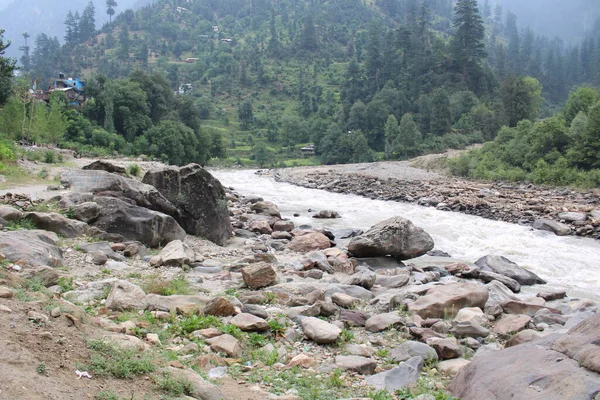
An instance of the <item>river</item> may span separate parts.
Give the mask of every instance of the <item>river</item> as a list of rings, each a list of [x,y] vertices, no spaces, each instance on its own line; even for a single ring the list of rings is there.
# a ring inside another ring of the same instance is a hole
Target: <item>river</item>
[[[354,228],[365,230],[378,222],[394,216],[401,216],[409,219],[429,233],[435,241],[435,249],[445,251],[455,258],[473,262],[487,254],[502,255],[537,274],[549,284],[527,290],[566,289],[570,297],[587,297],[600,302],[600,240],[572,237],[559,237],[547,232],[533,230],[527,227],[451,212],[439,211],[434,208],[396,202],[373,200],[354,195],[332,193],[320,190],[303,188],[284,183],[276,182],[271,176],[260,176],[249,170],[229,171],[211,171],[225,186],[232,187],[243,195],[255,194],[278,205],[283,217],[294,221],[296,225],[309,224],[315,227],[326,227],[331,229]],[[319,220],[311,218],[312,213],[307,210],[334,210],[341,214],[342,218],[333,220]],[[300,217],[293,217],[293,213],[299,213]]]

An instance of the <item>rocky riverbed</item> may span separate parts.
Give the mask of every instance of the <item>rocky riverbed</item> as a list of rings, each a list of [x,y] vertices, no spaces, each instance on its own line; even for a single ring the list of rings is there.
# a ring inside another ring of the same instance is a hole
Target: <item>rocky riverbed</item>
[[[0,217],[0,329],[5,333],[0,345],[0,398],[39,399],[139,399],[143,398],[222,399],[453,399],[451,394],[462,399],[592,399],[600,390],[599,321],[595,302],[544,288],[544,279],[501,256],[486,256],[476,260],[456,260],[433,250],[434,242],[427,232],[400,216],[381,221],[365,232],[298,226],[281,215],[277,204],[224,187],[201,167],[170,168],[153,164],[144,179],[136,179],[106,163],[96,163],[94,168],[61,170],[61,185],[49,201],[31,201],[27,196],[5,195]],[[315,210],[316,217],[336,219],[335,210]],[[76,370],[92,377],[77,379]]]
[[[274,173],[277,180],[309,188],[319,189],[339,193],[350,193],[374,199],[414,203],[451,212],[459,212],[495,220],[531,226],[537,229],[548,230],[560,235],[573,235],[596,238],[600,238],[600,190],[578,191],[562,188],[546,188],[528,184],[484,183],[455,178],[411,167],[409,162],[379,162],[370,164],[360,164],[297,168],[277,170]]]

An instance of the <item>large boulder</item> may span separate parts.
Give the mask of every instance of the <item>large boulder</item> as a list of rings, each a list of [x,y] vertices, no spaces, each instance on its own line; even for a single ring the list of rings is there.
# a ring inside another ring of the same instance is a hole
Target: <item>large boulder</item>
[[[176,207],[168,200],[154,187],[135,180],[101,170],[91,170],[69,169],[61,174],[61,182],[64,187],[74,192],[110,195],[114,197],[124,197],[132,200],[138,206],[161,212],[170,215],[176,215],[177,211]]]
[[[456,316],[459,310],[465,307],[478,307],[483,309],[488,299],[488,291],[486,287],[478,284],[470,283],[452,283],[444,285],[435,286],[428,290],[426,295],[420,297],[408,306],[410,311],[419,315],[423,318],[444,318]]]
[[[479,355],[460,371],[447,388],[453,395],[463,400],[502,400],[510,398],[512,400],[552,400],[575,399],[595,399],[600,389],[600,375],[586,368],[585,362],[571,358],[568,351],[563,352],[562,341],[569,342],[574,338],[567,335],[553,335],[499,351]],[[595,330],[595,337],[592,333],[586,340],[580,343],[572,343],[579,353],[584,347],[598,347],[594,342],[598,340],[598,321],[588,322],[584,329],[591,328]],[[560,348],[558,352],[554,347]]]
[[[195,256],[194,252],[188,245],[184,243],[180,240],[174,240],[170,242],[163,248],[158,256],[160,259],[160,265],[165,266],[177,266],[181,267],[195,260]]]
[[[314,317],[305,317],[301,319],[302,329],[306,337],[320,344],[328,344],[333,343],[337,340],[341,333],[341,329],[330,323]]]
[[[82,236],[87,232],[88,225],[84,222],[67,218],[61,214],[55,213],[29,212],[30,213],[25,213],[24,218],[33,222],[38,229],[50,231],[68,238],[72,238]]]
[[[97,160],[87,165],[82,167],[83,170],[89,170],[104,171],[121,175],[126,176],[126,171],[124,167],[116,165],[104,160]]]
[[[590,318],[571,329],[568,333],[557,340],[552,346],[552,350],[560,352],[577,361],[582,366],[600,374],[600,314],[596,314]]]
[[[434,243],[430,235],[407,219],[400,217],[395,217],[376,224],[365,233],[352,239],[348,246],[348,251],[357,257],[377,257],[390,255],[401,260],[407,260],[421,256],[433,249]]]
[[[174,240],[184,240],[186,235],[185,231],[180,227],[173,217],[162,213],[138,206],[117,198],[107,197],[95,197],[94,200],[100,207],[100,214],[91,224],[106,232],[120,234],[125,240],[134,241],[138,241],[150,247],[156,247],[160,245],[165,245]]]
[[[273,285],[277,282],[277,276],[276,272],[271,265],[263,262],[259,262],[249,266],[245,267],[241,270],[242,276],[244,281],[249,288],[253,290]]]
[[[543,219],[539,219],[534,221],[533,226],[534,229],[552,232],[553,233],[558,236],[565,236],[571,234],[571,229],[569,226],[553,220]]]
[[[109,294],[106,300],[105,306],[110,310],[118,310],[118,311],[142,309],[146,306],[145,297],[146,295],[140,287],[130,282],[123,280],[117,280],[113,285]]]
[[[169,167],[161,170],[151,171],[145,174],[143,182],[153,186],[177,208],[176,218],[185,231],[190,234],[203,237],[223,246],[231,236],[231,228],[225,192],[220,182],[198,164],[191,164],[184,167]]]
[[[61,250],[57,245],[58,237],[55,233],[38,230],[17,230],[19,231],[0,232],[0,253],[3,257],[11,262],[27,266],[50,266],[55,267],[62,264],[62,254]]]
[[[308,232],[301,235],[295,236],[292,240],[287,246],[287,248],[293,251],[301,253],[306,253],[317,250],[321,250],[326,249],[331,247],[331,243],[329,239],[323,234],[319,232]]]
[[[487,271],[506,276],[518,282],[519,284],[524,285],[545,284],[545,281],[535,274],[521,267],[515,263],[502,256],[488,255],[479,259],[474,263],[483,271]]]

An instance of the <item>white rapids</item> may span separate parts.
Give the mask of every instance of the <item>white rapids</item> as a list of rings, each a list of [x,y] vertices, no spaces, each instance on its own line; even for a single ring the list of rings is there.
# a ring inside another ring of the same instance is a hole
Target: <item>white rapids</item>
[[[225,185],[244,195],[257,195],[278,205],[283,217],[294,221],[296,225],[309,224],[315,227],[326,227],[330,229],[355,228],[365,230],[378,222],[394,216],[401,216],[411,220],[414,224],[421,227],[431,235],[435,242],[435,249],[447,252],[454,258],[473,262],[488,254],[501,255],[532,271],[547,281],[549,285],[539,286],[534,290],[555,289],[566,289],[569,296],[589,298],[600,301],[600,241],[586,238],[570,237],[559,237],[547,232],[535,231],[528,227],[476,217],[458,213],[439,211],[434,208],[389,201],[371,200],[360,196],[332,193],[321,190],[304,188],[285,183],[276,182],[272,177],[256,175],[253,170],[224,171],[210,171]],[[310,210],[334,210],[341,214],[342,219],[328,220],[313,219]],[[301,217],[293,217],[293,213],[299,213]]]

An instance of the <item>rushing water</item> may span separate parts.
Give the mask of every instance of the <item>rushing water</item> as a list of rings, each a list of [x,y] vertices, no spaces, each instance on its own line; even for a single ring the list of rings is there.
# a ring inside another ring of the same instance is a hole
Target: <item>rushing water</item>
[[[600,240],[572,237],[559,237],[543,231],[535,231],[527,227],[456,213],[440,211],[433,208],[387,201],[372,200],[358,196],[333,193],[275,182],[272,177],[255,175],[254,171],[243,170],[239,171],[217,171],[212,173],[226,186],[230,186],[243,195],[258,195],[278,205],[283,216],[298,224],[310,224],[316,227],[327,227],[331,229],[352,228],[366,229],[380,221],[398,215],[407,218],[427,231],[434,239],[436,249],[442,250],[457,258],[473,262],[482,256],[492,254],[504,256],[537,274],[548,282],[547,288],[565,288],[569,295],[600,300]],[[339,212],[343,218],[332,220],[313,220],[308,208],[316,211],[325,209]],[[301,217],[293,217],[293,213],[300,213]]]

